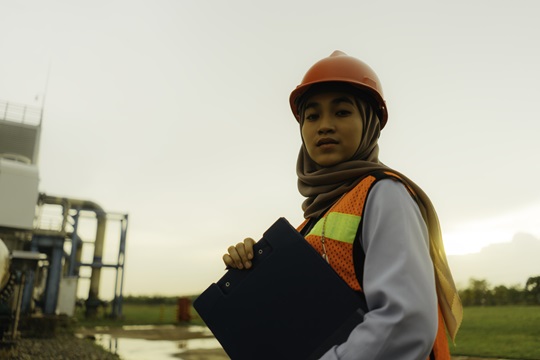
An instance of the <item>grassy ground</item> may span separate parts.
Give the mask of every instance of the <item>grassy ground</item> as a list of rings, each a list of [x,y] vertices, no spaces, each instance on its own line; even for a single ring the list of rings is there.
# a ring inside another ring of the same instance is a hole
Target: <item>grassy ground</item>
[[[503,358],[508,359],[531,359],[540,360],[540,307],[530,306],[500,306],[496,307],[464,307],[464,320],[456,340],[456,345],[451,345],[451,351],[453,355]],[[176,305],[141,305],[125,304],[123,309],[124,319],[120,321],[103,318],[103,312],[98,320],[85,320],[82,314],[76,314],[80,325],[87,326],[109,326],[159,324],[176,324]],[[193,323],[202,324],[196,313],[192,311]]]
[[[456,340],[456,346],[451,346],[452,355],[460,355],[503,358],[512,359],[540,359],[540,306],[499,306],[497,307],[464,307],[464,320]]]
[[[176,317],[176,305],[150,305],[128,304],[124,304],[123,309],[123,318],[116,320],[107,318],[105,314],[106,312],[101,309],[98,313],[97,319],[85,319],[82,309],[77,309],[75,316],[81,326],[111,326],[111,327],[127,325],[144,325],[177,324]]]

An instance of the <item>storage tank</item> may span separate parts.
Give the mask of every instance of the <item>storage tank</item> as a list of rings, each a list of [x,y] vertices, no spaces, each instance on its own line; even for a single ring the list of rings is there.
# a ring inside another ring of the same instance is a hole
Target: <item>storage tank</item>
[[[8,283],[10,276],[9,267],[10,269],[9,252],[9,251],[7,247],[2,240],[1,238],[0,241],[0,293]]]
[[[38,196],[39,178],[38,166],[39,148],[41,129],[42,112],[40,108],[19,104],[11,103],[0,100],[0,236],[10,250],[21,250],[24,243],[31,239],[30,231],[32,230]]]
[[[33,223],[35,215],[35,210],[38,198],[39,175],[37,166],[26,162],[19,161],[4,155],[0,155],[0,227],[30,230],[33,228]]]

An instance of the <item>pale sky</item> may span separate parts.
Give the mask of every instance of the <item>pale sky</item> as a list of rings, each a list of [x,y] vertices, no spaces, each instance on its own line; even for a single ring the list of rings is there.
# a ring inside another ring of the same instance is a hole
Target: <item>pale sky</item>
[[[462,0],[444,3],[429,1],[217,1],[180,0],[114,1],[0,1],[0,99],[44,107],[39,169],[41,193],[92,200],[111,212],[130,213],[124,293],[176,295],[199,293],[224,273],[221,258],[227,247],[249,236],[257,239],[279,217],[286,217],[294,226],[302,221],[301,201],[296,186],[295,162],[300,145],[299,131],[288,104],[288,96],[312,64],[338,49],[367,62],[381,78],[390,119],[380,138],[380,160],[413,178],[430,195],[439,214],[449,255],[476,252],[489,243],[510,241],[517,231],[540,236],[540,194],[538,190],[540,142],[540,85],[540,4],[536,1]],[[115,256],[116,246],[112,240],[106,246],[106,256]],[[108,297],[113,288],[105,279],[101,296]]]

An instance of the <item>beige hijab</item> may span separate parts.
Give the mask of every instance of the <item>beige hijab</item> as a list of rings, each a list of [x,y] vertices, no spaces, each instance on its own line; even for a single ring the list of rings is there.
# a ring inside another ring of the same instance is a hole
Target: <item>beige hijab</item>
[[[345,193],[351,189],[370,173],[381,171],[390,171],[398,175],[417,195],[419,208],[427,225],[430,239],[430,252],[435,272],[437,292],[440,306],[448,332],[454,340],[462,320],[462,307],[446,257],[438,217],[431,201],[422,189],[407,177],[381,163],[378,158],[378,140],[380,133],[379,121],[371,106],[356,96],[356,102],[362,116],[365,120],[364,131],[359,148],[350,160],[330,167],[322,167],[317,164],[309,157],[305,145],[303,144],[298,157],[297,166],[298,184],[299,192],[307,198],[302,205],[305,218],[318,218],[323,214]],[[307,94],[303,99],[307,99],[311,95]],[[303,115],[302,104],[300,104],[301,113]]]

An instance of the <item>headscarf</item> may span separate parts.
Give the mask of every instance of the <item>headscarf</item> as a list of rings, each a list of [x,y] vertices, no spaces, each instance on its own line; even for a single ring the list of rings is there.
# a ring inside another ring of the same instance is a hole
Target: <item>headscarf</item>
[[[463,313],[461,303],[446,257],[438,216],[431,201],[427,195],[420,187],[407,177],[383,164],[378,158],[378,140],[380,133],[380,123],[378,118],[369,103],[363,100],[361,96],[352,89],[361,117],[364,121],[364,129],[359,147],[355,154],[347,161],[328,167],[322,167],[313,161],[309,156],[303,140],[297,162],[298,188],[300,193],[307,198],[302,205],[305,218],[319,218],[344,194],[356,186],[364,178],[373,172],[387,171],[397,174],[403,181],[416,195],[419,208],[428,228],[431,258],[434,266],[437,292],[440,306],[448,332],[454,340],[462,320]],[[322,91],[322,89],[315,89],[305,94],[300,101],[300,126],[302,126],[305,101],[317,91]]]

